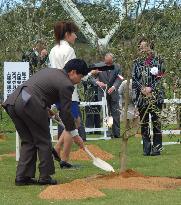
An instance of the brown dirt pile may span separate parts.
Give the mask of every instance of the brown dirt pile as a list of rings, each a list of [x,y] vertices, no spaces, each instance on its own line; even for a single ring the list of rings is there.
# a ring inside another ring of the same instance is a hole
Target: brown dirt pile
[[[151,177],[145,176],[132,170],[128,170],[125,172],[120,174],[116,173],[112,173],[106,176],[100,175],[89,177],[83,180],[76,180],[70,183],[60,185],[52,186],[47,187],[41,194],[40,192],[40,198],[47,199],[70,199],[68,200],[77,199],[81,199],[97,197],[105,196],[106,195],[98,190],[103,189],[118,189],[141,190],[147,190],[156,191],[170,189],[174,189],[181,186],[181,179],[172,178],[166,177]]]
[[[92,186],[90,184],[83,180],[75,180],[69,183],[52,186],[47,187],[44,191],[40,193],[39,197],[43,199],[80,199],[91,198],[95,198],[105,196],[105,194],[100,191]]]
[[[0,155],[0,157],[16,157],[16,153],[15,152],[11,152],[9,153]]]
[[[115,173],[105,176],[99,176],[96,178],[92,179],[88,179],[89,183],[94,187],[98,189],[124,189],[143,190],[153,190],[151,191],[170,189],[174,189],[178,187],[181,187],[181,179],[178,179],[166,177],[151,177],[145,176],[139,173],[132,170],[127,170],[127,171],[120,174],[115,174]]]
[[[0,134],[0,142],[3,141],[5,141],[6,140],[6,136],[4,134]]]
[[[105,151],[104,151],[97,146],[95,145],[87,145],[87,146],[90,151],[91,152],[96,156],[94,157],[98,157],[104,160],[108,160],[113,158],[113,155]],[[83,150],[79,149],[76,151],[74,151],[70,153],[70,160],[90,160],[90,158],[88,156]]]

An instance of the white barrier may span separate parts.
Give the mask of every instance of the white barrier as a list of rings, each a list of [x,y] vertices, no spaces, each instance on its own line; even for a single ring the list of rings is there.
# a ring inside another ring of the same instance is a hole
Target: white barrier
[[[103,127],[99,128],[85,128],[86,134],[87,132],[100,131],[104,133],[102,137],[100,134],[100,137],[87,137],[86,140],[108,140],[112,138],[107,136],[108,127],[107,123],[108,115],[108,111],[106,97],[106,92],[104,92],[104,98],[103,96],[102,101],[94,102],[80,102],[80,106],[83,107],[96,105],[100,105],[102,107]],[[53,138],[55,137],[53,136],[57,136],[58,133],[57,126],[53,126],[52,121],[51,119],[50,124],[50,131],[52,139],[52,142],[56,142],[58,140]]]

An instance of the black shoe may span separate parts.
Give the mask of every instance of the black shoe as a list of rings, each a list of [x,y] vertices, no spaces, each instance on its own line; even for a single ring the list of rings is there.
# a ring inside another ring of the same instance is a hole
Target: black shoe
[[[52,152],[53,156],[56,161],[60,162],[61,160],[61,159],[58,154],[56,150],[55,149],[54,147],[52,150]]]
[[[76,170],[74,169],[78,169],[81,167],[78,165],[73,165],[67,162],[63,161],[61,161],[60,164],[60,168],[63,169],[69,169],[72,170],[70,169]]]
[[[56,185],[57,183],[57,181],[53,179],[49,176],[45,177],[40,177],[38,181],[38,184],[41,185]]]
[[[143,153],[143,156],[150,156],[150,153]]]
[[[120,136],[114,135],[114,138],[120,138]]]
[[[27,177],[16,177],[15,181],[15,185],[18,186],[33,185],[37,184],[37,180],[33,178]]]
[[[152,156],[159,156],[160,154],[160,152],[153,152],[149,155]]]

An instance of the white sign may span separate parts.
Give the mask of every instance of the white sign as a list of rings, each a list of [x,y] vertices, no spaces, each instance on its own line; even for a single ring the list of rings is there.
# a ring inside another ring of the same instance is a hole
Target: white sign
[[[29,62],[4,62],[4,100],[20,85],[27,80],[28,80],[29,76]]]

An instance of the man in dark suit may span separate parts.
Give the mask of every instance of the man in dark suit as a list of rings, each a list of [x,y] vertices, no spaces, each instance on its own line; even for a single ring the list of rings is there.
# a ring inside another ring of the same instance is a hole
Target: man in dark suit
[[[98,99],[101,100],[104,95],[103,89],[104,91],[106,88],[106,96],[108,108],[108,114],[113,117],[113,121],[112,132],[113,137],[118,138],[120,137],[120,121],[119,102],[119,97],[118,90],[121,83],[123,79],[121,75],[120,76],[121,70],[120,65],[118,64],[114,64],[113,61],[113,55],[112,53],[108,53],[105,55],[104,62],[107,66],[111,66],[114,65],[114,69],[109,70],[105,71],[97,71],[96,73],[96,77],[97,77],[94,81],[95,84],[99,86],[98,93]]]
[[[162,78],[164,75],[165,69],[163,64],[163,60],[154,52],[154,46],[153,42],[149,39],[143,37],[138,44],[139,48],[139,57],[134,61],[132,73],[132,77],[133,81],[132,84],[133,96],[133,101],[135,105],[138,109],[140,115],[141,127],[141,133],[143,141],[143,156],[159,156],[163,150],[162,143],[162,139],[161,122],[160,115],[164,101],[164,90],[162,84]],[[153,145],[152,145],[150,132],[149,121],[149,115],[151,115],[151,121],[153,125]]]
[[[84,148],[83,142],[79,135],[74,122],[74,119],[71,113],[71,106],[72,94],[74,89],[74,85],[80,82],[83,76],[87,75],[88,71],[87,65],[83,60],[77,59],[71,59],[65,66],[63,70],[55,69],[45,69],[41,70],[35,74],[27,81],[17,88],[7,99],[3,104],[3,106],[13,121],[21,139],[21,144],[20,157],[17,169],[15,183],[17,185],[28,185],[37,183],[41,185],[50,184],[52,185],[57,184],[57,180],[52,179],[50,175],[54,174],[55,170],[52,155],[52,147],[49,126],[48,113],[47,108],[58,101],[62,104],[60,110],[62,122],[64,123],[66,131],[66,138],[69,142],[74,137],[74,142],[78,144],[82,148]],[[39,168],[40,175],[38,181],[34,180],[36,169],[37,153],[40,161]]]

